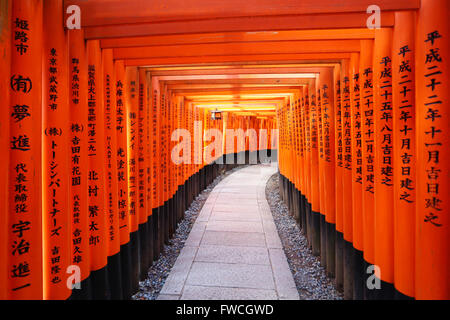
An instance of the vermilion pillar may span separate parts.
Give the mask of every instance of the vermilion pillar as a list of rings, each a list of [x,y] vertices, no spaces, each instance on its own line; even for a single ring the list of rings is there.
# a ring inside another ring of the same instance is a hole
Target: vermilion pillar
[[[161,187],[163,218],[163,239],[165,244],[168,244],[169,238],[169,214],[167,201],[168,199],[168,181],[167,150],[168,146],[167,146],[168,116],[168,106],[167,101],[168,97],[167,92],[167,86],[164,84],[162,84],[161,93],[161,100],[160,104],[161,112],[161,124],[160,128],[161,132],[160,137],[161,142],[160,146],[161,160],[161,166],[160,168],[161,172],[160,189]],[[163,250],[163,245],[161,242],[161,250]]]
[[[415,217],[416,201],[415,197],[416,185],[416,150],[415,127],[415,40],[416,14],[412,12],[396,12],[396,22],[393,35],[392,59],[393,93],[393,103],[394,165],[394,284],[397,291],[409,297],[414,297],[415,267]]]
[[[10,139],[9,134],[10,127],[9,118],[10,96],[9,83],[11,67],[11,26],[12,4],[12,0],[0,1],[0,68],[1,72],[0,83],[0,91],[3,95],[3,99],[5,107],[0,109],[0,149],[5,150],[4,157],[4,163],[0,168],[0,227],[0,281],[3,285],[0,288],[0,300],[7,300],[7,267],[8,251],[7,247],[8,241],[8,224],[9,214],[8,202],[9,150]]]
[[[146,85],[144,89],[146,93],[145,95],[146,99],[146,117],[145,121],[146,125],[145,139],[146,145],[146,165],[146,185],[147,189],[146,191],[147,203],[148,225],[149,236],[148,237],[149,245],[152,245],[151,251],[149,263],[151,264],[153,260],[153,224],[152,215],[153,211],[152,198],[151,170],[152,161],[151,154],[152,150],[151,147],[152,143],[151,132],[151,102],[151,80],[149,72],[145,72],[145,79]]]
[[[162,204],[161,183],[160,184],[161,176],[161,167],[160,133],[161,135],[160,128],[161,115],[160,104],[160,92],[159,81],[157,77],[151,77],[152,97],[152,158],[153,162],[152,167],[152,187],[153,195],[152,202],[154,209],[153,215],[154,235],[155,239],[154,244],[154,258],[158,257],[162,247],[163,237],[162,229],[163,223],[163,212],[161,209]]]
[[[295,123],[296,149],[296,155],[297,163],[294,169],[297,178],[295,194],[295,204],[297,212],[297,219],[299,224],[302,229],[303,227],[302,222],[303,210],[302,205],[303,183],[303,173],[301,169],[303,166],[303,159],[302,140],[303,138],[301,128],[301,106],[300,91],[294,95],[295,101],[295,107],[294,111]],[[255,124],[258,130],[264,129],[267,133],[266,120],[262,119]],[[265,147],[260,146],[260,149],[267,149],[267,135],[266,133],[265,142]]]
[[[137,159],[138,195],[138,204],[139,228],[141,248],[140,250],[141,254],[141,269],[140,276],[143,281],[147,276],[147,270],[150,265],[150,256],[152,256],[152,252],[149,252],[151,242],[149,240],[150,233],[148,227],[148,214],[149,208],[147,194],[147,169],[148,161],[147,126],[147,114],[148,110],[147,101],[147,79],[145,69],[141,68],[138,70],[139,82],[139,88],[138,127],[138,155]]]
[[[336,207],[335,211],[336,221],[336,236],[335,247],[336,267],[335,274],[336,284],[339,291],[342,291],[343,287],[343,230],[344,232],[343,223],[343,185],[342,181],[343,173],[343,150],[342,127],[342,103],[341,94],[342,90],[341,73],[341,65],[339,64],[334,69],[334,83],[335,107],[335,187],[335,199]]]
[[[153,259],[156,260],[158,256],[159,249],[158,230],[158,204],[157,181],[157,151],[156,147],[157,141],[157,104],[155,95],[152,89],[152,80],[150,72],[146,74],[147,76],[149,88],[149,97],[150,101],[149,110],[149,124],[150,136],[149,140],[150,146],[150,152],[149,156],[150,162],[150,186],[151,190],[150,199],[152,216],[153,232]]]
[[[286,130],[285,147],[286,152],[285,157],[290,160],[286,162],[286,170],[287,168],[286,177],[286,182],[284,187],[285,191],[285,199],[290,214],[293,215],[292,200],[292,196],[291,192],[293,179],[292,170],[295,164],[295,160],[293,158],[293,134],[292,130],[293,126],[292,119],[292,102],[290,97],[285,99],[285,115],[286,119],[285,126]],[[239,117],[240,120],[243,121],[243,117]],[[244,131],[245,133],[245,128],[242,128]]]
[[[139,82],[139,101],[138,132],[139,141],[138,152],[138,197],[139,224],[144,224],[147,220],[148,203],[146,193],[147,189],[146,184],[147,181],[146,176],[146,167],[147,163],[146,159],[147,155],[146,133],[147,127],[146,123],[147,113],[147,81],[145,69],[141,68],[138,70]]]
[[[170,98],[170,129],[168,133],[169,144],[168,156],[170,168],[171,176],[171,198],[173,198],[173,207],[172,210],[175,211],[175,200],[173,197],[175,196],[177,182],[176,179],[177,175],[177,171],[171,158],[171,151],[175,144],[171,141],[171,137],[173,132],[177,127],[177,109],[178,107],[176,98],[174,93],[171,91]],[[173,227],[176,228],[176,218],[173,222]],[[172,230],[175,232],[175,229]]]
[[[374,122],[374,126],[375,180],[374,186],[375,198],[375,204],[374,208],[375,216],[375,264],[380,268],[376,270],[376,276],[383,281],[381,288],[375,291],[377,298],[391,298],[393,293],[394,269],[393,264],[394,252],[393,235],[394,237],[393,187],[394,183],[393,178],[393,170],[394,166],[393,159],[393,131],[392,84],[392,30],[388,29],[376,30],[374,46],[373,67]]]
[[[184,205],[185,190],[183,186],[184,182],[184,168],[186,164],[182,163],[177,165],[178,169],[177,179],[180,192],[180,196],[178,202],[179,207],[178,220],[182,219],[184,215],[185,206]],[[178,113],[177,118],[177,129],[181,130],[185,130],[184,121],[184,99],[181,95],[176,97],[178,105],[177,112]],[[177,135],[177,139],[178,139],[180,135]],[[222,149],[219,151],[222,152]]]
[[[320,200],[319,189],[318,144],[318,112],[316,88],[315,80],[312,80],[309,87],[310,105],[310,122],[311,156],[311,195],[312,239],[312,244],[313,254],[317,255],[320,254]]]
[[[305,196],[306,192],[305,187],[306,186],[305,179],[305,140],[303,120],[304,116],[304,105],[303,88],[298,95],[297,108],[296,114],[298,119],[297,118],[297,123],[298,127],[297,130],[299,137],[299,150],[298,154],[299,160],[299,165],[297,169],[299,176],[299,192],[300,190],[299,198],[300,196],[299,203],[300,214],[299,221],[300,225],[305,235],[306,235],[306,220]],[[269,132],[271,129],[269,125],[269,121],[265,120],[264,123],[264,127],[267,131],[267,137],[263,148],[266,149],[266,148],[270,149],[272,146],[268,146],[268,142]]]
[[[363,251],[362,212],[362,205],[361,201],[362,187],[362,145],[361,122],[360,99],[360,88],[359,57],[359,53],[352,53],[350,61],[350,71],[349,75],[350,81],[350,93],[351,115],[351,125],[352,147],[351,160],[352,158],[352,212],[353,244],[354,248],[360,251]]]
[[[450,299],[450,234],[449,199],[449,169],[450,159],[448,127],[449,119],[449,46],[448,42],[449,30],[448,14],[450,7],[450,3],[445,0],[423,0],[418,15],[416,43],[416,118],[417,146],[416,233],[416,299]]]
[[[173,103],[171,90],[167,90],[167,102],[166,100],[167,107],[167,119],[166,142],[166,152],[165,159],[166,157],[167,175],[167,195],[168,217],[168,236],[170,240],[174,231],[173,202],[173,170],[171,158],[170,156],[171,152],[171,138],[170,140],[172,130],[173,114],[172,110],[173,106]]]
[[[123,297],[128,298],[132,296],[131,281],[131,254],[130,231],[130,224],[128,190],[128,118],[129,114],[128,109],[128,104],[125,95],[126,93],[125,88],[126,80],[124,62],[117,59],[114,63],[115,75],[116,81],[114,87],[116,94],[116,122],[114,126],[117,137],[117,147],[116,151],[117,157],[117,176],[118,190],[117,205],[119,226],[121,266]]]
[[[283,106],[279,105],[276,110],[277,110],[277,118],[278,126],[280,129],[279,141],[280,147],[280,151],[279,155],[280,159],[283,159],[284,145],[284,127],[282,124],[283,116],[283,112],[282,107]],[[280,173],[283,177],[285,176],[284,167],[284,161],[280,160],[280,168],[279,166]],[[231,113],[228,118],[231,120],[232,116]],[[284,193],[281,195],[284,196]]]
[[[324,191],[323,195],[324,201],[324,211],[326,224],[327,260],[326,264],[327,272],[330,276],[334,276],[335,272],[335,226],[336,222],[335,203],[335,142],[335,104],[333,70],[332,68],[326,68],[321,74],[321,93],[322,111],[323,123],[322,128],[323,132],[324,166],[323,171]]]
[[[223,158],[222,162],[226,163],[227,152],[226,145],[227,138],[226,133],[226,129],[228,128],[229,114],[228,112],[223,112],[222,116],[223,120],[222,119],[223,124],[222,133],[223,140],[222,149]],[[281,170],[281,168],[279,169]],[[279,172],[281,173],[281,171]],[[184,106],[184,103],[183,104]],[[183,114],[184,116],[184,113]]]
[[[344,280],[344,297],[350,300],[353,296],[353,253],[352,249],[353,235],[352,197],[352,169],[353,165],[352,152],[352,142],[353,138],[351,134],[351,107],[350,82],[350,61],[344,58],[341,65],[341,110],[343,161],[342,181],[343,193],[343,233],[344,242],[343,246],[344,250],[343,260]]]
[[[318,140],[318,168],[319,196],[320,218],[320,251],[321,263],[324,268],[326,268],[326,235],[325,212],[325,201],[324,197],[325,183],[323,172],[324,174],[324,148],[323,125],[323,109],[321,95],[321,74],[316,77],[316,90],[318,109],[318,120],[317,124]]]
[[[120,254],[119,211],[117,206],[118,200],[118,175],[117,156],[116,111],[116,85],[115,72],[112,49],[102,49],[103,82],[104,88],[103,92],[104,96],[104,146],[105,186],[106,184],[105,197],[106,219],[108,246],[108,272],[111,295],[112,299],[122,299],[121,259]]]
[[[81,290],[73,289],[72,293],[75,300],[78,296],[81,300],[90,297],[90,288],[87,280],[91,272],[90,265],[89,225],[88,196],[88,93],[87,87],[88,85],[88,70],[86,56],[86,48],[84,38],[84,32],[80,30],[68,30],[69,57],[69,68],[68,72],[69,76],[69,128],[70,132],[69,145],[69,153],[70,157],[69,164],[70,175],[69,185],[70,189],[69,196],[69,211],[71,215],[72,228],[71,232],[72,250],[71,264],[78,266],[81,272]]]
[[[363,238],[363,256],[365,263],[363,272],[364,278],[364,282],[366,282],[368,266],[375,263],[374,252],[374,158],[374,121],[373,98],[373,40],[361,40],[360,63],[360,85],[362,136],[362,182],[363,186],[362,195]],[[366,284],[365,289],[365,299],[369,299],[372,292]]]
[[[289,155],[291,159],[290,176],[290,180],[291,182],[288,191],[290,193],[289,198],[291,205],[291,215],[295,218],[297,218],[296,208],[295,201],[295,187],[297,183],[296,168],[297,168],[296,149],[296,142],[297,138],[295,130],[295,106],[296,102],[293,96],[289,96],[289,110],[290,126],[289,130],[290,134],[290,153]],[[247,130],[250,128],[247,124]]]
[[[130,225],[130,232],[133,233],[138,230],[137,189],[137,161],[138,139],[138,70],[134,67],[126,67],[126,100],[128,115],[128,178],[129,182],[128,187]]]
[[[289,120],[290,116],[290,111],[289,113],[290,105],[288,99],[285,99],[283,106],[284,128],[284,136],[283,140],[284,144],[284,150],[285,168],[285,172],[286,180],[284,188],[285,192],[285,201],[289,204],[289,192],[287,188],[290,180],[291,179],[290,174],[292,164],[291,161],[285,161],[291,158],[290,151],[291,145],[290,138],[291,140],[290,124]],[[241,117],[238,117],[238,122],[241,122]],[[240,151],[238,147],[238,152]]]
[[[305,170],[306,194],[305,198],[306,202],[306,214],[307,236],[309,247],[311,247],[312,243],[311,239],[312,233],[311,226],[312,228],[311,217],[311,155],[311,137],[310,114],[310,105],[309,86],[305,86],[303,89],[303,93],[305,97],[304,114],[304,123],[303,123],[306,141],[306,153]],[[280,145],[280,154],[281,152],[281,143]],[[282,161],[280,157],[280,164]]]
[[[364,284],[362,280],[363,266],[364,266],[362,257],[363,245],[363,227],[362,204],[362,139],[361,109],[360,98],[361,94],[359,61],[360,57],[360,53],[352,53],[350,61],[350,93],[351,115],[351,135],[352,139],[351,144],[352,148],[351,152],[352,164],[352,223],[353,245],[353,299],[360,300],[363,298]]]
[[[43,9],[43,33],[44,37],[43,54],[43,103],[42,107],[43,121],[43,194],[42,198],[43,204],[43,255],[44,299],[67,299],[71,293],[66,284],[66,272],[71,260],[71,233],[68,197],[69,189],[68,143],[69,139],[68,73],[67,54],[67,40],[64,30],[61,26],[63,19],[63,1],[45,1]]]
[[[104,146],[105,150],[106,201],[108,228],[108,256],[112,257],[120,251],[120,241],[118,211],[117,205],[118,199],[118,188],[117,151],[117,142],[116,125],[117,121],[116,106],[116,82],[112,50],[108,49],[102,50],[103,70],[104,97],[105,125],[105,142]]]
[[[174,231],[176,230],[177,224],[180,219],[180,213],[181,209],[180,200],[181,195],[180,184],[180,171],[181,167],[175,163],[172,159],[172,153],[176,144],[176,142],[172,140],[172,134],[176,136],[176,131],[179,127],[179,119],[181,107],[180,102],[179,96],[172,94],[173,104],[174,108],[173,113],[172,132],[170,134],[170,155],[169,153],[170,161],[173,169],[173,219],[174,219],[173,223]]]
[[[105,199],[106,190],[105,183],[104,152],[104,115],[103,92],[103,80],[101,51],[98,40],[87,41],[88,81],[88,112],[87,116],[88,120],[87,126],[88,138],[88,199],[89,231],[90,233],[89,240],[91,259],[92,282],[94,291],[94,298],[99,299],[103,299],[108,297],[107,284],[108,280],[106,268],[108,248],[107,229],[107,223]]]
[[[138,101],[138,71],[137,67],[127,67],[126,70],[125,97],[128,122],[127,124],[128,148],[127,160],[128,166],[128,203],[129,211],[130,235],[131,269],[132,267],[131,278],[131,286],[132,292],[136,291],[138,287],[139,273],[139,240],[138,227],[139,223],[138,208],[138,183],[137,172],[138,168],[137,164],[138,160]]]
[[[11,41],[11,72],[8,78],[10,94],[10,101],[8,109],[10,125],[9,149],[10,153],[8,195],[8,253],[7,266],[8,280],[7,289],[8,298],[16,300],[21,299],[43,299],[42,220],[42,182],[41,177],[42,163],[41,159],[42,115],[42,67],[41,63],[42,55],[42,18],[43,10],[42,1],[36,0],[14,0],[12,7],[12,19],[11,32],[20,34]]]
[[[125,84],[126,80],[125,75],[125,69],[123,61],[115,61],[114,65],[116,80],[115,84],[116,98],[116,121],[115,126],[117,138],[117,147],[116,151],[117,157],[117,165],[118,175],[117,179],[118,185],[118,200],[117,204],[119,220],[120,240],[120,246],[126,245],[129,241],[130,226],[128,200],[128,162],[127,157],[128,153],[127,142],[128,113],[127,106],[125,99]]]
[[[161,98],[161,102],[162,120],[161,124],[162,126],[161,133],[162,173],[162,188],[163,196],[164,218],[164,240],[167,245],[170,237],[170,226],[171,222],[170,209],[170,168],[169,164],[170,158],[168,157],[169,153],[169,143],[170,139],[169,135],[170,127],[170,93],[168,89],[166,84],[162,84]]]

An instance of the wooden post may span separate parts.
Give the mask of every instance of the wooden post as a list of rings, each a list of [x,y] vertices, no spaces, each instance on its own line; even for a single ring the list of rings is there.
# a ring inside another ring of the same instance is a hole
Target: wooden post
[[[374,147],[375,157],[375,181],[374,185],[375,199],[375,205],[374,209],[375,215],[375,263],[379,268],[375,269],[377,277],[382,280],[381,289],[375,290],[376,297],[379,299],[389,299],[393,298],[393,292],[394,270],[393,265],[394,249],[393,238],[394,232],[393,228],[394,224],[393,213],[393,142],[392,99],[392,30],[388,29],[376,29],[374,48],[373,64],[374,68],[373,79],[374,111],[374,137],[375,143]]]
[[[343,288],[343,234],[344,230],[343,215],[343,141],[342,118],[342,103],[341,99],[342,93],[341,66],[339,63],[334,70],[334,81],[335,109],[335,147],[336,151],[335,156],[336,165],[335,170],[335,191],[336,209],[335,213],[336,217],[336,232],[335,247],[336,267],[335,276],[337,289],[342,292]]]
[[[375,264],[374,255],[374,122],[373,99],[373,40],[361,40],[360,65],[360,82],[361,92],[360,96],[361,100],[362,143],[362,158],[363,162],[362,169],[363,186],[362,199],[363,233],[363,258],[364,260],[363,281],[365,284],[364,299],[371,299],[373,291],[368,289],[367,282],[368,275],[367,272],[369,265]]]
[[[147,276],[147,271],[150,265],[150,255],[148,241],[149,232],[148,227],[148,212],[147,189],[147,146],[146,135],[147,127],[146,123],[147,115],[147,79],[145,69],[139,67],[138,74],[139,79],[138,94],[138,122],[137,129],[138,133],[137,164],[137,185],[138,205],[137,203],[140,243],[140,265],[141,263],[140,279],[145,280]]]
[[[43,164],[44,171],[43,176],[43,248],[44,296],[45,300],[67,299],[71,293],[66,284],[66,272],[71,260],[71,221],[69,213],[69,168],[68,164],[69,156],[69,135],[68,76],[68,66],[67,39],[63,27],[63,1],[44,1],[43,14],[43,33],[44,37],[43,56]]]
[[[131,272],[131,291],[136,292],[138,288],[139,276],[139,250],[140,242],[139,244],[138,215],[138,187],[137,182],[138,132],[138,79],[139,81],[137,67],[126,67],[126,76],[125,91],[126,109],[128,113],[127,133],[128,139],[128,160],[128,202],[129,210],[130,232]]]
[[[343,195],[343,238],[344,236],[343,249],[344,291],[344,299],[353,299],[353,249],[352,247],[353,237],[352,195],[352,170],[353,165],[352,158],[352,146],[351,123],[351,110],[350,81],[350,61],[344,58],[341,65],[341,87],[342,107],[341,111],[342,133],[343,163],[343,174],[342,179]]]
[[[148,242],[149,250],[149,266],[151,266],[153,261],[153,245],[154,241],[153,228],[153,221],[152,216],[153,212],[152,195],[152,180],[151,176],[152,156],[151,151],[152,153],[151,122],[151,105],[152,101],[151,96],[151,82],[150,73],[146,71],[145,74],[145,91],[146,103],[145,110],[146,114],[145,125],[146,133],[145,131],[146,153],[145,161],[146,183],[147,188],[146,193],[147,204],[148,224],[147,228],[149,233],[147,238]]]
[[[415,112],[416,108],[415,99],[415,38],[416,16],[415,12],[395,12],[396,22],[394,29],[392,54],[393,88],[393,104],[394,170],[394,284],[396,289],[397,297],[408,298],[414,297],[415,267],[415,219],[416,201],[415,197],[416,183],[416,165]]]
[[[304,119],[304,123],[306,142],[306,166],[305,170],[306,176],[306,208],[307,216],[306,214],[307,233],[307,238],[310,249],[312,245],[312,233],[311,210],[311,154],[311,132],[310,119],[311,115],[310,108],[310,99],[309,90],[310,92],[309,85],[304,87],[305,103],[304,112],[305,116]],[[280,163],[284,162],[280,156]],[[280,147],[281,150],[281,144]]]
[[[362,136],[360,93],[360,72],[359,67],[360,53],[352,53],[350,61],[350,89],[351,121],[352,151],[351,153],[352,163],[352,210],[353,258],[353,271],[353,300],[363,300],[364,285],[362,275],[364,265],[362,257],[363,247],[363,227],[362,204]]]
[[[318,110],[317,101],[316,84],[315,80],[312,80],[309,87],[310,105],[310,122],[311,156],[311,205],[312,245],[313,255],[320,255],[320,213],[319,176],[318,169],[319,171],[318,162]]]
[[[164,244],[168,245],[169,239],[169,224],[168,183],[169,185],[167,158],[167,142],[168,120],[168,97],[167,86],[161,82],[162,87],[161,90],[161,128],[160,126],[161,133],[160,137],[161,141],[161,180],[162,200],[162,204],[164,215],[163,233],[164,237]],[[160,248],[163,250],[163,247]]]
[[[321,265],[326,269],[326,243],[327,245],[326,236],[326,229],[325,206],[325,200],[324,195],[325,191],[324,168],[324,148],[323,125],[323,110],[321,89],[322,83],[321,79],[323,71],[323,69],[320,75],[316,77],[316,89],[318,109],[318,119],[317,123],[318,141],[318,172],[319,194],[320,220],[320,249]]]
[[[109,299],[108,284],[108,277],[106,268],[107,264],[107,253],[108,247],[105,196],[106,192],[105,183],[104,152],[104,115],[103,92],[103,79],[101,53],[99,42],[98,40],[87,41],[88,81],[88,122],[87,126],[88,136],[88,203],[89,225],[90,236],[89,241],[91,257],[91,269],[93,292],[93,299]]]
[[[153,142],[153,169],[152,178],[154,202],[154,210],[153,214],[154,218],[153,222],[154,226],[154,234],[155,238],[154,247],[154,257],[157,259],[163,247],[163,241],[164,243],[163,234],[164,218],[163,214],[162,205],[161,169],[161,157],[160,142],[161,144],[160,135],[161,135],[160,128],[161,121],[160,98],[161,100],[160,93],[159,81],[157,77],[152,77],[152,110]]]
[[[449,144],[449,136],[446,132],[449,121],[449,47],[448,40],[449,24],[448,15],[450,2],[443,0],[422,0],[418,16],[416,46],[416,116],[417,148],[416,231],[416,299],[450,299],[450,271],[448,267],[450,262],[450,218],[448,214],[449,210],[449,165],[450,161]]]
[[[124,62],[117,59],[114,63],[116,81],[115,85],[116,97],[116,122],[115,126],[117,138],[117,147],[116,151],[117,157],[117,166],[118,200],[117,204],[119,224],[120,236],[121,272],[123,295],[124,299],[130,298],[132,294],[131,281],[131,259],[130,224],[128,190],[128,124],[129,109],[126,100],[126,80]]]
[[[325,208],[324,209],[326,225],[326,251],[327,259],[326,266],[328,275],[334,278],[335,272],[335,229],[336,219],[335,208],[336,204],[335,195],[335,124],[335,105],[333,73],[333,69],[327,68],[321,74],[321,95],[323,120],[324,158],[324,167],[323,171]]]
[[[12,39],[11,50],[11,73],[9,78],[10,102],[9,112],[10,130],[9,148],[10,152],[9,167],[8,201],[9,205],[8,214],[8,250],[7,269],[8,275],[7,294],[9,299],[17,300],[24,299],[43,299],[42,216],[42,181],[41,176],[42,160],[42,67],[41,63],[42,55],[42,20],[43,8],[42,1],[36,0],[14,0],[12,6],[12,21],[11,31],[21,35],[16,39]]]
[[[122,287],[121,274],[120,240],[119,225],[119,216],[117,204],[118,202],[118,174],[117,157],[116,108],[116,83],[115,72],[112,49],[104,49],[102,52],[103,69],[104,99],[104,128],[105,132],[104,139],[104,151],[105,157],[103,162],[105,167],[105,204],[107,233],[108,257],[108,270],[111,298],[114,300],[121,299],[123,291]]]
[[[12,5],[12,0],[0,1],[0,91],[3,96],[3,102],[6,107],[0,108],[0,150],[4,150],[3,159],[3,164],[0,168],[0,253],[0,281],[3,285],[0,288],[0,300],[6,300],[8,297],[7,293],[8,273],[8,246],[7,248],[8,240],[9,210],[8,205],[9,191],[8,187],[9,171],[9,167],[10,125],[9,121],[10,115],[10,99],[9,80],[11,76],[11,27]]]
[[[79,266],[81,273],[80,284],[81,288],[72,290],[72,299],[90,299],[92,295],[89,276],[91,271],[90,264],[89,227],[88,197],[88,91],[86,48],[84,38],[84,32],[80,30],[68,30],[69,56],[69,107],[70,111],[69,128],[70,132],[69,145],[69,153],[70,157],[69,166],[71,172],[69,186],[70,186],[69,209],[72,215],[72,264]]]

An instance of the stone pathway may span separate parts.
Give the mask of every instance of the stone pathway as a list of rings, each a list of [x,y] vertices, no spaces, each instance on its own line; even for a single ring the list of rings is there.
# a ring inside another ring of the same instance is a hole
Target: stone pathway
[[[188,300],[295,300],[300,299],[284,253],[270,209],[265,197],[265,187],[268,180],[278,169],[274,166],[266,164],[246,167],[232,174],[219,183],[211,192],[198,217],[185,244],[160,293],[158,299],[163,300],[175,299]]]

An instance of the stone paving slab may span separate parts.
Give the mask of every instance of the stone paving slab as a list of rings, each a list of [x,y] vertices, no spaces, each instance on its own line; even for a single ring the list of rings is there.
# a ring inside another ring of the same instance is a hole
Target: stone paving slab
[[[164,294],[160,294],[157,299],[158,300],[178,300],[180,299],[180,295],[174,295]]]
[[[186,284],[191,285],[216,286],[223,287],[249,288],[260,289],[275,289],[275,285],[271,265],[229,264],[231,263],[214,263],[194,262],[189,273]]]
[[[283,249],[273,248],[269,249],[270,259],[272,264],[275,282],[279,297],[282,299],[295,300],[298,296],[298,292],[294,281],[288,265],[287,259],[284,253]]]
[[[275,290],[259,289],[238,288],[218,287],[214,287],[196,286],[186,285],[184,289],[183,295],[181,296],[181,300],[277,300],[277,294]]]
[[[265,235],[262,233],[238,232],[230,232],[210,231],[206,231],[203,236],[201,243],[201,245],[218,245],[237,246],[241,246],[244,244],[249,247],[253,246],[262,247],[266,247]]]
[[[276,172],[277,168],[269,165],[257,165],[247,167],[235,172],[219,183],[212,191],[200,213],[181,252],[166,281],[158,299],[163,300],[187,299],[192,300],[269,300],[284,299],[295,300],[299,298],[292,275],[265,196],[265,185],[272,174]]]
[[[207,222],[206,229],[208,231],[219,231],[242,232],[256,232],[263,233],[263,227],[261,222],[239,221],[221,221],[213,220]]]
[[[195,257],[194,261],[201,262],[230,263],[253,264],[270,265],[270,261],[268,251],[266,248],[260,247],[227,246],[219,245],[212,245],[208,246],[200,246]]]
[[[188,276],[195,256],[198,249],[198,247],[193,247],[185,246],[178,257],[160,293],[160,294],[177,295],[181,294],[186,280]]]
[[[259,213],[259,209],[258,209],[257,205],[250,205],[230,204],[216,204],[213,209],[214,211],[225,212],[240,212],[244,211],[248,213]]]
[[[235,194],[233,193],[242,194],[253,194],[252,189],[251,191],[249,187],[242,188],[230,187],[225,187],[227,188],[223,188],[220,192],[224,194]]]
[[[257,221],[261,222],[262,220],[261,216],[259,214],[255,213],[255,214],[239,212],[215,212],[215,213],[209,216],[209,221],[218,220],[224,221],[228,220],[235,221]]]
[[[230,201],[237,201],[236,205],[242,205],[246,206],[250,205],[251,206],[255,206],[258,204],[257,201],[256,197],[252,199],[244,198],[235,199],[233,196],[233,199],[230,199],[230,197],[222,197],[216,199],[215,202],[216,205],[223,204],[230,204]]]

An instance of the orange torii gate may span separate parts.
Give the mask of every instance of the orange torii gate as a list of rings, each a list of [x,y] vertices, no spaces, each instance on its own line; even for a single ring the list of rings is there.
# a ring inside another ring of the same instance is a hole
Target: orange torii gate
[[[367,18],[366,9],[373,4],[369,1],[350,0],[338,4],[331,0],[314,1],[310,0],[300,2],[289,0],[279,1],[275,7],[270,0],[260,1],[249,1],[244,5],[236,0],[221,4],[200,0],[193,1],[181,5],[174,0],[160,4],[158,0],[150,4],[142,0],[128,1],[126,5],[122,3],[109,0],[102,0],[88,3],[77,0],[67,0],[65,6],[74,4],[79,5],[82,11],[89,12],[103,11],[102,17],[84,16],[82,20],[82,26],[86,28],[88,39],[172,34],[176,33],[180,34],[240,31],[268,31],[337,28],[358,28],[365,27]],[[393,10],[412,10],[420,8],[420,0],[402,0],[390,1],[384,0],[378,2],[382,15],[382,23],[384,27],[393,26],[394,22],[394,15]]]
[[[278,152],[281,193],[306,236],[310,245],[347,299],[450,299],[449,276],[448,159],[446,125],[448,121],[448,0],[379,0],[381,29],[366,29],[368,0],[307,0],[255,1],[221,3],[199,0],[189,2],[129,0],[62,1],[2,0],[0,4],[0,93],[7,108],[0,108],[0,146],[7,158],[1,169],[0,250],[0,299],[130,299],[152,262],[158,259],[190,203],[225,166],[202,156],[209,146],[202,136],[208,128],[237,129],[279,127],[279,142],[270,147]],[[178,128],[187,129],[191,139],[184,143],[190,147],[189,161],[175,164],[170,157],[177,141],[172,141],[172,132]],[[82,30],[66,30],[63,25],[65,8],[73,3],[82,7]],[[234,160],[252,151],[249,137],[229,151]],[[211,120],[213,110],[222,111],[223,120]]]

